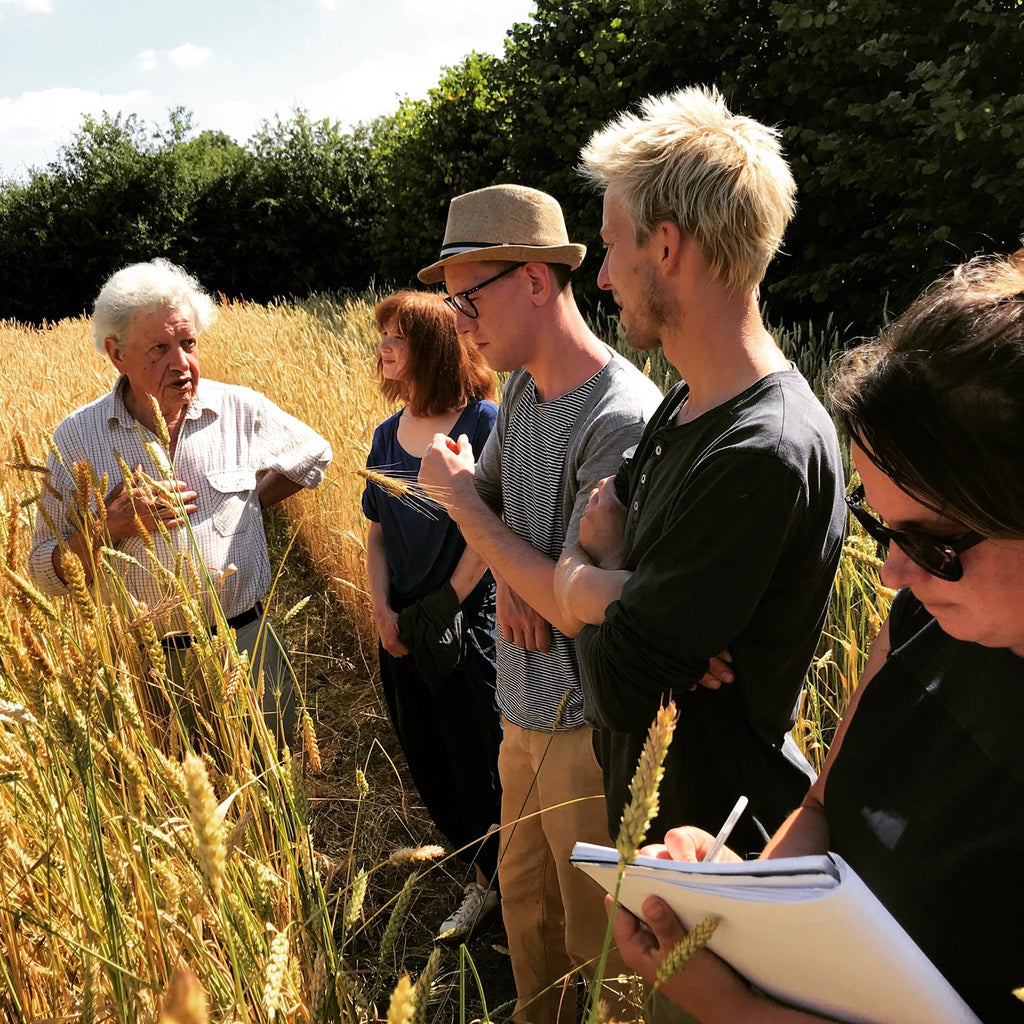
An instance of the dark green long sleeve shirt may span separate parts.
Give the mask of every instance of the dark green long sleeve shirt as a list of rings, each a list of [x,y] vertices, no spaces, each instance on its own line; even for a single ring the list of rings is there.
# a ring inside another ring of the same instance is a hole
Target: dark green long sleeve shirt
[[[715,833],[740,793],[749,797],[750,808],[733,837],[735,850],[758,850],[764,841],[754,821],[770,834],[801,800],[814,776],[790,737],[800,691],[822,627],[839,558],[846,521],[841,460],[833,424],[800,374],[794,369],[769,375],[726,403],[679,427],[673,420],[688,391],[683,383],[673,389],[650,421],[635,454],[616,484],[626,504],[626,568],[634,572],[600,627],[586,626],[576,641],[588,717],[599,729],[611,835],[616,833],[632,775],[649,726],[660,704],[672,696],[681,712],[661,788],[660,814],[648,836],[658,842],[667,828],[692,823]],[[715,691],[692,685],[707,671],[709,659],[727,648],[733,656],[736,681]]]

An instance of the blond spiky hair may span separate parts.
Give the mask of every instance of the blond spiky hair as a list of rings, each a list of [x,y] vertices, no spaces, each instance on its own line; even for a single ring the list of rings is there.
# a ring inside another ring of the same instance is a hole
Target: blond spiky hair
[[[733,114],[715,88],[690,87],[643,101],[640,115],[625,113],[594,134],[581,153],[580,173],[611,193],[633,220],[637,244],[645,242],[658,224],[668,219],[697,240],[715,278],[731,290],[746,291],[759,285],[795,211],[795,183],[781,150],[778,131],[751,118]]]

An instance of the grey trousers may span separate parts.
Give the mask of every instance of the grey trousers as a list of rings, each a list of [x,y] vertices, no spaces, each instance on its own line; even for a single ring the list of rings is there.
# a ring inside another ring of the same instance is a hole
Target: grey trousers
[[[290,744],[293,736],[296,717],[296,682],[288,651],[283,642],[268,620],[255,621],[236,631],[238,650],[248,653],[254,686],[262,673],[264,681],[263,694],[263,713],[268,728],[277,732],[278,738]]]
[[[253,621],[236,631],[236,642],[239,651],[248,654],[251,673],[251,685],[258,686],[261,674],[263,679],[263,696],[262,705],[265,722],[280,742],[291,744],[296,718],[296,693],[295,678],[287,648],[267,619]],[[165,648],[165,655],[169,678],[182,693],[186,690],[186,668],[189,648]],[[186,705],[182,705],[181,710],[186,719],[190,713]]]

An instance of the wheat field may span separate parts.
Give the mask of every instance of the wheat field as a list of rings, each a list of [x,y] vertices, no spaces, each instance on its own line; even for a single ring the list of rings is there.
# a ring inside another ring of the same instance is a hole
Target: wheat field
[[[382,835],[373,855],[353,854],[375,781],[358,771],[344,813],[352,844],[348,857],[319,848],[312,800],[323,765],[314,714],[304,713],[298,749],[279,748],[261,720],[258,698],[244,682],[249,667],[228,640],[200,634],[195,651],[203,682],[191,693],[172,695],[197,723],[200,744],[178,713],[166,727],[152,709],[171,686],[152,624],[128,600],[103,600],[82,580],[69,598],[50,602],[25,579],[25,560],[49,434],[67,413],[109,389],[114,371],[93,346],[85,318],[35,328],[0,323],[0,350],[5,358],[0,427],[0,989],[0,1018],[14,1022],[301,1022],[454,1019],[456,996],[438,1003],[440,955],[430,954],[414,982],[405,972],[403,932],[413,893],[440,850],[402,845],[402,834]],[[201,342],[203,373],[257,389],[329,438],[336,457],[322,486],[286,502],[288,526],[342,615],[341,634],[358,664],[371,666],[377,643],[366,593],[360,475],[374,426],[391,411],[379,396],[375,380],[372,300],[354,299],[265,306],[228,302]],[[819,765],[888,603],[872,547],[856,535],[849,542],[795,735]],[[464,963],[448,989],[466,985],[471,972]],[[276,618],[289,618],[288,608],[271,601]],[[196,601],[195,590],[182,585],[182,601]]]
[[[191,703],[202,741],[201,758],[177,715],[166,729],[150,711],[155,688],[167,685],[166,666],[152,626],[124,601],[99,601],[82,581],[71,599],[52,602],[38,594],[24,576],[34,496],[38,492],[49,433],[68,412],[109,389],[113,374],[106,359],[94,350],[87,319],[34,328],[0,324],[0,342],[8,369],[2,391],[0,525],[4,569],[0,597],[0,937],[4,976],[0,988],[0,1018],[13,1021],[180,1020],[255,1021],[371,1020],[388,1008],[388,993],[349,962],[348,947],[378,917],[396,913],[377,956],[395,944],[403,910],[401,898],[367,900],[368,879],[384,865],[404,871],[438,852],[407,850],[363,868],[319,852],[311,839],[309,793],[322,766],[313,718],[304,714],[301,750],[280,749],[264,726],[251,688],[241,685],[248,668],[229,642],[205,635],[194,649],[202,664],[203,691],[177,697]],[[286,513],[327,587],[339,593],[352,649],[370,645],[373,629],[364,598],[363,531],[358,499],[363,481],[352,471],[363,463],[372,427],[388,412],[379,399],[373,373],[372,307],[365,302],[322,310],[228,304],[202,341],[204,373],[257,388],[325,434],[335,449],[335,462],[322,488],[289,500]],[[354,815],[371,790],[365,778],[357,780]],[[195,588],[182,587],[183,601],[194,600]]]

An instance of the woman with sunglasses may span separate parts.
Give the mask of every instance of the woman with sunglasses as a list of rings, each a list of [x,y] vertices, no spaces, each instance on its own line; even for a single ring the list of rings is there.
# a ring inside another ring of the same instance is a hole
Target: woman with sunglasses
[[[1024,1004],[1011,993],[1024,983],[1024,561],[1024,249],[1006,259],[974,259],[940,281],[875,341],[846,355],[830,388],[833,411],[852,439],[852,458],[863,483],[848,500],[859,523],[888,550],[882,581],[899,590],[820,777],[762,854],[773,858],[834,851],[846,860],[984,1022],[1024,1020]],[[664,992],[706,1024],[721,1021],[796,1022],[822,1019],[784,1007],[757,993],[719,959],[704,951],[666,984]],[[649,978],[684,930],[666,905],[652,898],[643,907],[651,931],[621,909],[616,916],[615,937],[626,962]],[[701,861],[712,839],[695,828],[672,829],[657,855]]]
[[[369,481],[361,501],[368,520],[367,567],[375,621],[378,629],[380,674],[389,714],[424,805],[459,857],[475,866],[475,879],[467,883],[461,904],[439,929],[439,937],[452,938],[462,935],[497,907],[497,892],[490,884],[497,871],[497,836],[484,837],[501,816],[497,766],[500,726],[495,695],[494,582],[485,565],[465,544],[458,528],[443,510],[389,494]],[[376,427],[366,467],[392,477],[415,481],[424,451],[436,433],[470,436],[474,451],[480,452],[496,420],[495,378],[473,346],[459,341],[455,314],[437,293],[403,291],[381,300],[373,313],[380,334],[377,367],[382,395],[405,406]]]

